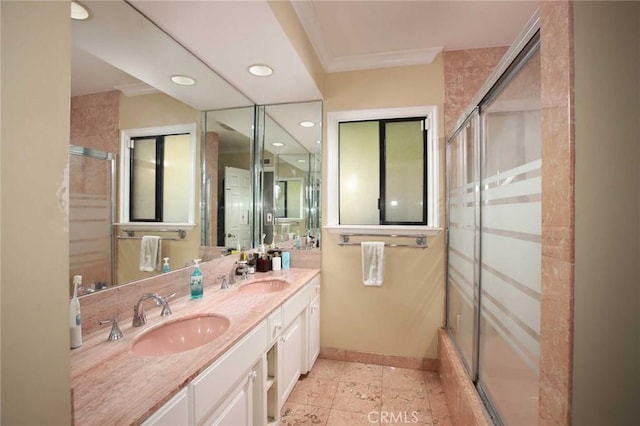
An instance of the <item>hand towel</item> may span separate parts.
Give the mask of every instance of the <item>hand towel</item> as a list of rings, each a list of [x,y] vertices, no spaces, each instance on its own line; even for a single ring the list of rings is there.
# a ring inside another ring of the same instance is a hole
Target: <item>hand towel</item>
[[[139,267],[140,271],[149,272],[156,270],[160,270],[161,266],[161,260],[162,256],[161,251],[161,241],[159,236],[143,236],[141,242],[141,246]]]
[[[363,284],[366,286],[382,286],[384,275],[384,242],[361,242],[362,256],[362,266]]]

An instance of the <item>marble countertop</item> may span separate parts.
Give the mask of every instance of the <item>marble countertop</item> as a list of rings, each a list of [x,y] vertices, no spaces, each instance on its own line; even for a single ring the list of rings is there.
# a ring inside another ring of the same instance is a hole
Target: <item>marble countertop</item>
[[[83,346],[71,352],[71,378],[74,422],[75,426],[94,425],[112,425],[139,424],[183,388],[279,306],[293,295],[317,274],[319,269],[293,269],[255,274],[250,281],[237,280],[235,286],[227,290],[206,288],[202,299],[191,300],[188,296],[169,302],[174,315],[160,318],[160,308],[155,308],[147,312],[147,325],[131,328],[131,317],[118,322],[125,337],[117,341],[106,342],[110,325],[85,337]],[[146,331],[163,323],[203,313],[215,313],[227,317],[230,321],[229,329],[222,335],[210,343],[185,352],[163,356],[143,356],[135,354],[131,350],[134,340]],[[259,294],[248,294],[239,292],[238,287],[252,281],[266,280],[273,278],[284,278],[292,285],[279,292]],[[153,302],[145,302],[145,307],[153,306]]]

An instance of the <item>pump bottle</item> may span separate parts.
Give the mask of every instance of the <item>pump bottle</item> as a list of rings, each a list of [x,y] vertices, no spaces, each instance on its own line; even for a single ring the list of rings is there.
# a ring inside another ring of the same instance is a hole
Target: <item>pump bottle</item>
[[[195,259],[194,262],[195,264],[194,269],[190,277],[190,287],[191,299],[197,299],[202,298],[203,294],[203,275],[199,268],[199,263],[202,259]]]

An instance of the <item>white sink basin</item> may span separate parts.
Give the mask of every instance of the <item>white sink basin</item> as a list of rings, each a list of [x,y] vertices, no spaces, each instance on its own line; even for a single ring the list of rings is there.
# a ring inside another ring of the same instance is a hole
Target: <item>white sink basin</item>
[[[254,282],[242,285],[239,289],[240,292],[248,294],[256,294],[271,293],[280,291],[285,289],[290,285],[287,281],[279,279],[273,279],[267,280]]]
[[[209,343],[226,332],[230,324],[229,320],[225,317],[214,314],[207,314],[197,316],[179,319],[175,321],[169,322],[149,330],[136,339],[132,346],[132,351],[136,354],[140,355],[153,356],[168,355],[186,351],[196,348]]]

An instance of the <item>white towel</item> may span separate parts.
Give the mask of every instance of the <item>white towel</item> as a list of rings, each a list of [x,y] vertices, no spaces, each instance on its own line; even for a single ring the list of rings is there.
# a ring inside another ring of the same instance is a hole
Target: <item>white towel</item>
[[[362,254],[362,266],[363,284],[366,286],[382,286],[384,275],[384,242],[361,242]]]
[[[140,271],[149,272],[156,270],[160,270],[161,266],[161,260],[162,256],[161,251],[161,241],[159,236],[143,236],[141,242],[141,246],[139,267]]]

